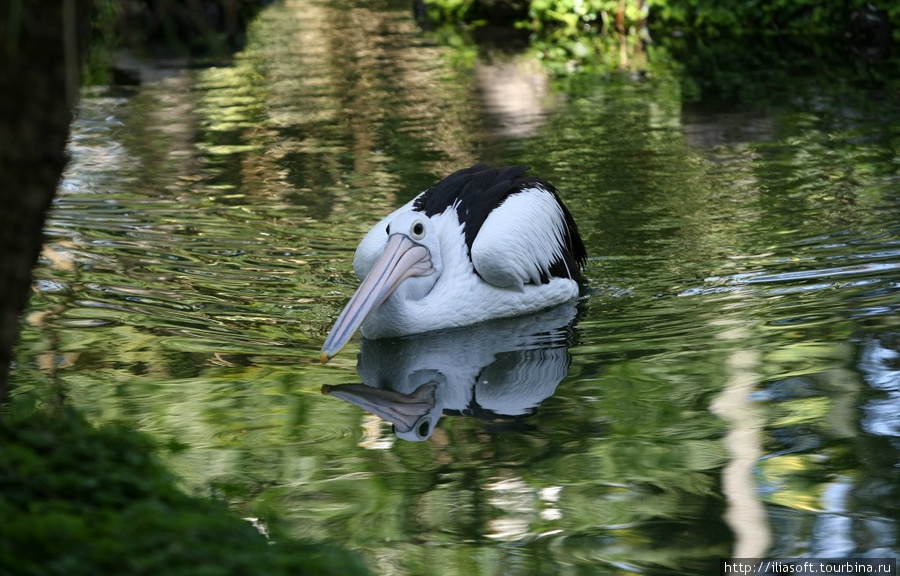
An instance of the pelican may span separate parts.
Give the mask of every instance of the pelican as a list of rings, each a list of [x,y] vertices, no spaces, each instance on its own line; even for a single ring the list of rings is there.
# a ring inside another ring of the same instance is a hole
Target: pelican
[[[480,164],[452,173],[377,223],[361,240],[354,257],[354,270],[361,284],[335,322],[321,350],[320,361],[324,364],[341,350],[358,329],[368,339],[401,336],[473,324],[490,319],[517,316],[562,304],[578,297],[586,258],[585,248],[573,218],[551,184],[525,174],[528,169],[524,165],[495,168]]]

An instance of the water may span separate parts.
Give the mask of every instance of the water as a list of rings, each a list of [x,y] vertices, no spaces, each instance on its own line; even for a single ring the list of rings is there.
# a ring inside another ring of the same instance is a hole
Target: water
[[[48,237],[14,371],[19,391],[57,389],[98,423],[120,418],[187,449],[165,456],[189,488],[225,498],[241,516],[258,518],[274,536],[337,541],[362,553],[376,574],[709,574],[720,556],[898,555],[900,430],[900,297],[900,110],[894,101],[868,100],[850,87],[810,90],[734,112],[682,106],[678,77],[662,68],[644,79],[614,74],[550,78],[535,59],[446,49],[415,27],[405,4],[293,1],[267,8],[250,31],[248,46],[231,64],[207,68],[146,65],[141,87],[96,87],[85,91],[69,147],[72,160],[47,225]],[[327,366],[317,364],[318,351],[333,320],[357,285],[350,266],[355,245],[371,224],[451,170],[478,162],[525,164],[558,187],[580,226],[591,256],[586,294],[577,304],[528,319],[421,338],[351,344]],[[394,389],[380,404],[359,395],[361,382]]]

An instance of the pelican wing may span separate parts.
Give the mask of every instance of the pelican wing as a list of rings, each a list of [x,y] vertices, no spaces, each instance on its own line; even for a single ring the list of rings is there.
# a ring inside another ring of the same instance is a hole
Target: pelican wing
[[[495,286],[523,290],[525,284],[548,283],[551,278],[560,277],[582,281],[581,271],[586,257],[584,246],[572,218],[551,186],[541,181],[532,179],[519,183],[520,188],[508,194],[488,215],[471,245],[470,254],[475,270],[483,280]]]

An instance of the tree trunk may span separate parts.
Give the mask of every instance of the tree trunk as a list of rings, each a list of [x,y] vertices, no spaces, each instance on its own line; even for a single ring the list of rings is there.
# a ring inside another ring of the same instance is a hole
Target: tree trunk
[[[0,7],[0,406],[5,402],[9,392],[9,375],[21,314],[27,302],[32,282],[31,272],[41,250],[45,215],[51,203],[66,161],[65,149],[74,104],[77,98],[81,65],[87,48],[90,29],[90,0],[6,0]]]

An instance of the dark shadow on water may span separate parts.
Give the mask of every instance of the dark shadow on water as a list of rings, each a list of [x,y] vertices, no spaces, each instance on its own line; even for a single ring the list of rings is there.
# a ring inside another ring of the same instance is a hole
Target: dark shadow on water
[[[897,55],[892,53],[889,38],[860,36],[848,31],[844,40],[837,42],[824,38],[783,35],[754,37],[726,36],[714,39],[703,39],[696,37],[663,37],[658,41],[682,67],[682,90],[685,105],[721,111],[732,111],[776,105],[815,93],[858,92],[873,100],[895,99],[898,95],[896,82],[898,63]]]

